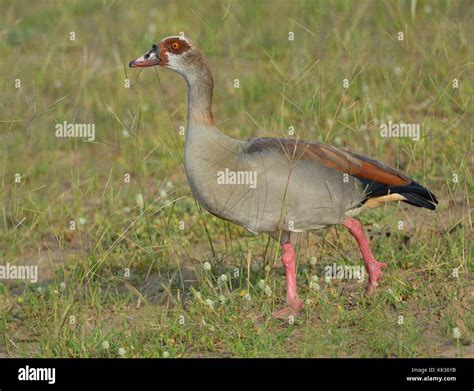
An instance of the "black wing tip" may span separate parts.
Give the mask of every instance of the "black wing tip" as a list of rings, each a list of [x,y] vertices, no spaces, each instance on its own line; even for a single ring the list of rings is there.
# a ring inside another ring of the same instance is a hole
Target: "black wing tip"
[[[404,188],[400,189],[399,193],[406,198],[405,202],[411,205],[419,207],[423,207],[432,210],[436,210],[436,206],[439,202],[435,194],[415,181],[413,181]]]
[[[428,208],[426,209],[432,210],[436,210],[436,205],[438,202],[436,198],[436,200],[430,197],[431,198],[426,198],[423,196],[419,194],[415,193],[400,193],[406,200],[402,201],[414,206]]]
[[[426,200],[432,203],[437,204],[439,203],[437,196],[429,190],[418,183],[414,181],[413,181],[407,186],[412,188],[417,191],[412,192],[422,197]]]
[[[370,198],[391,194],[401,194],[406,200],[402,201],[417,207],[423,207],[432,210],[436,210],[436,206],[439,202],[436,195],[415,181],[411,181],[408,185],[402,186],[388,186],[373,182],[368,185],[366,189],[367,193],[367,196],[366,200]]]

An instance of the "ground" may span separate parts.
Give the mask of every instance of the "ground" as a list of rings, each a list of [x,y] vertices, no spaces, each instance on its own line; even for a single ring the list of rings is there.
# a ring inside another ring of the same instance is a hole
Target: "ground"
[[[472,266],[470,198],[472,183],[470,144],[472,140],[472,4],[468,1],[413,1],[345,1],[283,2],[181,1],[165,4],[153,2],[77,1],[57,6],[50,2],[3,1],[0,5],[0,74],[1,98],[0,121],[0,265],[39,265],[39,282],[0,280],[0,357],[474,357],[472,342]],[[182,32],[194,40],[208,57],[215,79],[214,112],[219,128],[232,137],[296,137],[325,142],[369,156],[404,171],[440,197],[437,212],[395,204],[365,213],[360,217],[370,234],[376,258],[389,264],[377,292],[369,298],[364,295],[364,284],[354,279],[324,280],[326,265],[363,265],[354,240],[342,226],[301,236],[297,248],[299,293],[306,305],[300,317],[284,321],[273,319],[270,314],[284,302],[285,286],[278,245],[263,235],[255,236],[198,208],[187,187],[182,161],[184,138],[179,128],[186,125],[186,86],[179,76],[161,69],[129,70],[126,65],[164,37]],[[64,122],[95,124],[95,140],[55,137],[55,126]],[[380,137],[381,123],[420,124],[420,139]]]

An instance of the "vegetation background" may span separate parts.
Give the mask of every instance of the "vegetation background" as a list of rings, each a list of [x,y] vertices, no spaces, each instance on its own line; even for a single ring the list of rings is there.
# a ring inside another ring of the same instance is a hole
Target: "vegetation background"
[[[41,1],[3,0],[0,4],[0,207],[0,264],[39,265],[39,283],[0,280],[0,357],[436,357],[473,356],[472,280],[470,195],[473,189],[471,168],[473,73],[473,1],[390,1],[386,0],[336,1]],[[394,204],[363,215],[377,259],[390,264],[376,295],[366,298],[363,285],[353,280],[323,280],[325,265],[362,265],[355,242],[344,229],[335,228],[302,237],[298,246],[298,280],[306,310],[293,324],[273,319],[269,314],[283,302],[285,287],[278,246],[263,235],[256,237],[197,208],[187,185],[182,163],[184,137],[179,128],[186,125],[186,85],[179,76],[162,69],[129,70],[126,65],[164,37],[182,32],[197,43],[210,60],[215,79],[214,112],[221,130],[237,138],[288,137],[291,126],[298,137],[325,142],[378,159],[400,169],[431,189],[441,199],[437,212]],[[96,141],[55,138],[56,123],[95,123]],[[380,137],[380,124],[388,121],[421,124],[421,140]]]

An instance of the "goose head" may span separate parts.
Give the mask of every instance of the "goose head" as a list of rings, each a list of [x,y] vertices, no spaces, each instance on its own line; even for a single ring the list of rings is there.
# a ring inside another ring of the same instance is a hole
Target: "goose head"
[[[130,62],[129,65],[132,68],[141,68],[155,66],[160,66],[171,70],[181,75],[186,81],[188,85],[188,123],[201,124],[201,125],[214,126],[214,121],[211,107],[212,105],[213,88],[214,84],[211,70],[203,53],[186,38],[182,36],[172,36],[164,39],[158,44],[152,45],[152,48],[140,57]]]
[[[153,44],[151,49],[138,58],[129,62],[129,67],[134,68],[141,68],[155,66],[160,66],[174,71],[186,77],[194,74],[205,66],[205,61],[202,53],[197,47],[193,46],[189,40],[182,36],[171,36],[164,39],[157,44]]]

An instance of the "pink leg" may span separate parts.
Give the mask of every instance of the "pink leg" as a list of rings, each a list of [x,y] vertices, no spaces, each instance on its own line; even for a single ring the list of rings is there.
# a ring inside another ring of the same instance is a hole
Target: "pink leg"
[[[364,259],[365,266],[369,274],[369,284],[367,288],[367,293],[369,294],[373,293],[377,284],[381,280],[382,274],[382,269],[388,266],[387,264],[379,262],[376,260],[371,251],[369,241],[366,236],[364,232],[363,228],[361,224],[358,220],[351,218],[347,218],[343,224],[348,228],[350,232],[355,238],[358,243],[361,253]]]
[[[279,318],[284,318],[290,315],[296,315],[303,306],[303,304],[299,298],[297,294],[296,281],[296,270],[295,263],[296,255],[291,243],[291,242],[281,243],[282,253],[282,262],[285,268],[286,278],[287,300],[287,307],[284,308],[273,313],[273,316]]]

